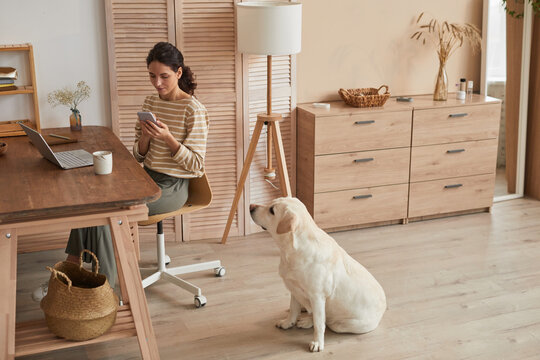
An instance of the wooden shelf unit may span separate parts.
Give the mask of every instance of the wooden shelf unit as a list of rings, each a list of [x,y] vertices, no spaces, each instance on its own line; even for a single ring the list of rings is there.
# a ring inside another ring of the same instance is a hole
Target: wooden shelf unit
[[[22,121],[26,123],[30,123],[36,130],[40,132],[39,104],[38,101],[36,84],[35,67],[32,44],[27,44],[0,45],[0,52],[11,52],[20,51],[27,52],[29,67],[31,84],[17,86],[17,90],[0,91],[0,96],[24,94],[32,94],[34,113],[34,117],[33,121],[28,119],[22,120],[17,120],[0,122],[0,137],[11,136],[18,136],[25,135],[25,132],[16,124],[18,121]]]

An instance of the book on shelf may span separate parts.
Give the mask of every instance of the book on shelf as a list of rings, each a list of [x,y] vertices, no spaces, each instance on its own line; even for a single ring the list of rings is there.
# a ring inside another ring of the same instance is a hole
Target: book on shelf
[[[8,78],[0,77],[0,85],[6,85],[4,84],[13,85],[14,83],[14,79]]]
[[[12,84],[0,84],[0,92],[3,91],[16,90],[17,88],[18,87]]]
[[[17,79],[18,74],[16,69],[12,67],[0,67],[0,78],[5,79]]]

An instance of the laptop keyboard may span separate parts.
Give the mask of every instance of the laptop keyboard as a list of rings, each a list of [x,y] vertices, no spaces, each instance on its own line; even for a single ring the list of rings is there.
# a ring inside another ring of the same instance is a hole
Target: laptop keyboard
[[[82,159],[78,157],[72,153],[68,152],[57,152],[59,153],[55,153],[55,155],[63,166],[66,167],[70,168],[79,167],[83,166],[88,165],[88,161],[84,159]]]

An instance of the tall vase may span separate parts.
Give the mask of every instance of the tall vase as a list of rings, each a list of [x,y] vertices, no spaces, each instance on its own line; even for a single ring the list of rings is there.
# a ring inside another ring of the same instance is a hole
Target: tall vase
[[[448,80],[445,66],[446,62],[440,60],[439,69],[438,73],[434,92],[433,96],[433,100],[438,101],[446,101],[448,97]]]
[[[82,130],[81,114],[80,114],[79,110],[75,108],[76,109],[72,109],[71,108],[72,112],[70,116],[70,129],[73,131],[78,131]]]

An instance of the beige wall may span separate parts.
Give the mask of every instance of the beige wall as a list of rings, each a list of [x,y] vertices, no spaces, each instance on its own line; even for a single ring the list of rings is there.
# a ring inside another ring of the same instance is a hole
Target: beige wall
[[[1,1],[0,20],[0,44],[32,43],[34,50],[36,77],[41,124],[42,128],[69,126],[70,108],[61,105],[53,108],[47,101],[48,93],[66,87],[74,87],[78,81],[84,80],[91,88],[90,98],[79,105],[83,125],[98,125],[111,126],[111,120],[105,18],[104,2],[96,0],[26,0],[24,1]],[[24,95],[0,96],[0,122],[18,119],[33,118],[31,97]],[[27,71],[27,59],[20,53],[7,52],[0,59],[0,66],[12,66],[20,70],[20,76],[15,85],[28,84]]]
[[[383,84],[388,84],[392,95],[421,94],[432,93],[438,68],[438,61],[435,48],[410,39],[417,16],[423,11],[437,19],[460,23],[469,22],[482,29],[482,0],[456,0],[452,1],[432,0],[390,0],[378,1],[356,0],[304,0],[303,5],[303,22],[302,51],[297,56],[298,103],[339,99],[337,89],[344,88],[378,87]],[[449,91],[453,92],[460,77],[464,77],[475,82],[475,91],[479,89],[480,81],[480,54],[473,55],[469,46],[465,45],[456,52],[448,61],[447,70],[449,81]]]
[[[382,84],[388,84],[393,95],[432,93],[438,64],[435,49],[420,44],[409,39],[416,16],[424,11],[438,18],[456,22],[472,22],[481,28],[482,0],[304,0],[300,0],[303,4],[303,24],[302,51],[297,56],[297,99],[298,103],[337,99],[338,88],[377,87]],[[18,17],[6,17],[0,27],[0,44],[32,42],[35,50],[38,91],[42,128],[67,125],[69,110],[62,107],[52,108],[45,99],[49,92],[84,79],[92,86],[92,97],[81,105],[84,124],[110,125],[110,111],[103,1],[65,0],[43,1],[33,0],[24,2],[6,1],[6,13],[23,13],[27,7],[26,22],[21,22]],[[450,58],[447,69],[451,87],[463,76],[474,81],[477,90],[480,82],[480,55],[472,56],[470,49],[464,46]],[[16,110],[30,108],[23,97],[0,97],[0,121],[31,116]],[[44,16],[49,19],[44,26],[31,26]]]

